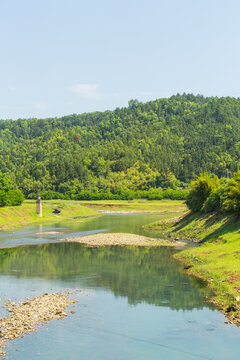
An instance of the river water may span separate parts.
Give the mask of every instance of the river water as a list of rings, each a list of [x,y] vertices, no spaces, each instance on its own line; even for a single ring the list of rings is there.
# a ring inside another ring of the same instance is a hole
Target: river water
[[[172,258],[173,253],[180,250],[165,247],[159,248],[121,247],[87,248],[77,243],[60,243],[59,238],[103,232],[126,232],[147,235],[141,225],[158,220],[161,215],[106,215],[83,222],[79,219],[72,223],[29,227],[0,234],[0,247],[8,247],[0,253],[0,292],[3,297],[18,301],[48,292],[81,289],[82,293],[72,294],[79,301],[71,308],[76,312],[61,320],[55,320],[45,325],[36,332],[22,338],[9,342],[7,349],[8,359],[28,360],[37,359],[47,359],[130,360],[173,360],[208,359],[224,360],[239,359],[240,355],[239,341],[240,337],[240,329],[233,325],[225,324],[225,317],[206,301],[206,296],[211,296],[203,282],[182,272],[181,265]],[[5,310],[1,309],[1,315],[5,315]]]

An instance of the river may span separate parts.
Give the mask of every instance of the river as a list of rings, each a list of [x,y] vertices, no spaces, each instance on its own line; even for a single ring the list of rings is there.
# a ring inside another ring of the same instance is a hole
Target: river
[[[156,248],[124,247],[86,248],[77,243],[58,242],[60,238],[104,232],[128,232],[143,235],[150,235],[142,229],[142,225],[158,220],[160,215],[122,215],[103,215],[83,222],[79,219],[68,223],[27,227],[17,230],[0,233],[0,247],[8,248],[0,253],[0,292],[3,297],[18,301],[48,292],[81,289],[81,293],[75,296],[78,301],[74,306],[75,313],[62,320],[54,320],[28,336],[9,342],[7,349],[8,359],[28,360],[37,359],[47,359],[126,360],[173,360],[208,359],[225,360],[238,359],[240,354],[239,342],[240,336],[240,329],[233,325],[225,324],[225,317],[206,301],[206,297],[211,295],[203,282],[182,272],[182,266],[172,258],[173,253],[179,250],[166,247]],[[1,309],[1,315],[5,315],[5,310]]]

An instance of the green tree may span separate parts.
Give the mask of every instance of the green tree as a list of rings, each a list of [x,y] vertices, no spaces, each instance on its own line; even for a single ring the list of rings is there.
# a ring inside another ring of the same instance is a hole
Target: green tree
[[[189,208],[194,212],[200,211],[204,203],[209,196],[213,190],[219,187],[219,180],[216,176],[212,177],[211,178],[209,174],[205,173],[206,174],[201,174],[197,179],[191,183],[191,188],[187,196],[186,203]]]
[[[238,171],[238,172],[234,174],[233,178],[231,178],[226,186],[226,199],[223,204],[223,209],[228,212],[236,213],[240,216],[240,171]]]

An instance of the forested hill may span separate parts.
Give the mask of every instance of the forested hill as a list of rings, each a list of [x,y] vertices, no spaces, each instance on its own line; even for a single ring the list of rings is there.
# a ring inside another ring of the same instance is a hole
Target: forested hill
[[[205,98],[201,96],[188,95],[184,94],[140,104],[137,100],[131,100],[128,107],[110,111],[89,113],[78,115],[74,114],[60,118],[38,119],[0,120],[0,172],[9,174],[26,195],[37,192],[39,188],[63,193],[72,189],[80,190],[85,189],[99,189],[103,191],[110,189],[114,194],[122,189],[143,190],[152,187],[163,187],[179,185],[177,181],[188,182],[203,170],[217,174],[219,177],[226,176],[226,169],[233,172],[238,169],[240,149],[240,99],[230,98]]]

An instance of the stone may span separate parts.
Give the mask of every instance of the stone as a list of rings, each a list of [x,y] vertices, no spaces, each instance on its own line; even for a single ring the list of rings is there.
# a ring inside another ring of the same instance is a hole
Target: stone
[[[232,303],[231,306],[230,304],[226,310],[226,312],[234,312],[238,310],[237,306],[235,305],[237,304]]]
[[[53,210],[53,214],[61,214],[61,209],[59,208],[57,208]]]

